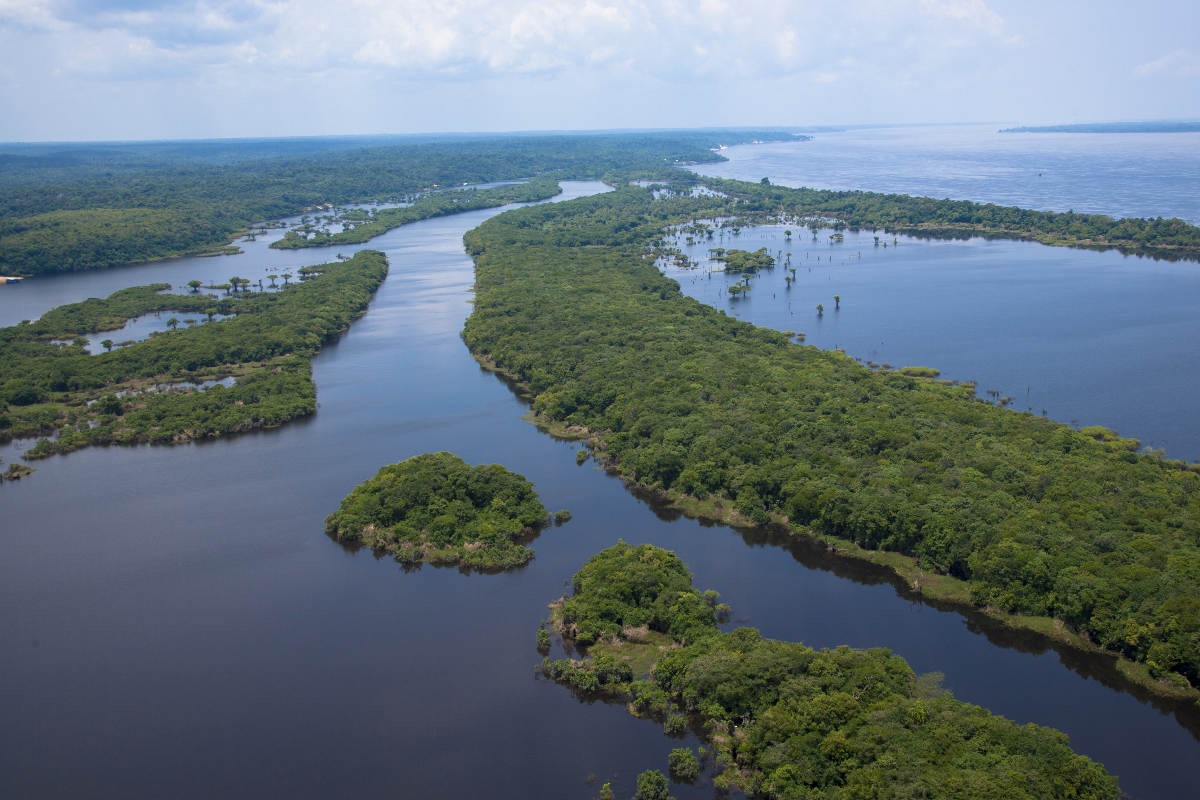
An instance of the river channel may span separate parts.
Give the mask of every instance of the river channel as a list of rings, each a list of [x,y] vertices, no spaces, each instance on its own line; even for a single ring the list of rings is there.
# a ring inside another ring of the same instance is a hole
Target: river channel
[[[1016,720],[1052,725],[1069,733],[1074,748],[1104,763],[1138,800],[1188,796],[1200,779],[1200,720],[1174,707],[1147,702],[1117,688],[1107,660],[1056,651],[1037,640],[912,600],[876,570],[801,546],[786,550],[765,535],[705,525],[656,510],[589,462],[577,467],[574,446],[542,434],[521,418],[527,408],[500,380],[477,367],[458,336],[471,305],[472,263],[462,250],[461,235],[499,210],[421,221],[369,242],[389,255],[390,273],[364,317],[313,361],[320,408],[314,418],[273,431],[193,446],[91,449],[41,462],[32,478],[0,487],[4,522],[0,545],[0,795],[8,797],[595,797],[599,781],[613,781],[618,796],[630,796],[638,771],[665,767],[668,750],[684,743],[613,705],[586,704],[537,676],[533,631],[584,560],[619,538],[673,548],[690,565],[701,588],[716,588],[733,607],[735,622],[809,645],[891,646],[919,671],[940,671],[956,695]],[[472,463],[498,462],[531,478],[549,509],[568,508],[574,520],[537,538],[533,563],[518,572],[491,576],[428,568],[407,573],[392,561],[345,550],[323,535],[323,519],[351,488],[385,464],[436,449],[453,451]],[[220,279],[322,262],[356,248],[278,253],[261,237],[237,257],[180,260],[110,272],[48,278],[0,290],[0,319],[34,318],[49,307],[138,283]],[[674,786],[680,799],[713,797],[712,786]],[[564,199],[602,190],[599,184],[568,184]]]

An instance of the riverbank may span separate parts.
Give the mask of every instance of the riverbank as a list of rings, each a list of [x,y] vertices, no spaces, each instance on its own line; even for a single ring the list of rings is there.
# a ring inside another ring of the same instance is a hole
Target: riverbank
[[[851,541],[822,533],[810,527],[793,525],[785,515],[774,514],[768,523],[759,523],[737,509],[731,502],[713,497],[701,498],[678,491],[641,483],[621,470],[619,462],[607,455],[605,437],[584,427],[565,423],[531,411],[526,418],[541,431],[560,440],[583,442],[594,460],[610,474],[620,478],[629,488],[659,507],[705,523],[715,523],[741,530],[754,529],[784,533],[789,538],[818,543],[837,557],[871,564],[887,570],[897,579],[897,590],[903,589],[907,597],[964,614],[981,615],[1011,630],[1034,634],[1046,641],[1083,653],[1111,658],[1117,675],[1126,683],[1125,689],[1140,689],[1155,697],[1189,704],[1200,713],[1200,691],[1179,681],[1155,678],[1145,664],[1115,655],[1053,617],[1013,614],[992,606],[980,606],[972,602],[970,582],[929,570],[918,559],[898,552],[864,548]],[[500,376],[527,402],[534,396],[528,387],[489,360],[476,356],[481,365]]]
[[[463,334],[468,346],[522,384],[540,418],[577,430],[587,428],[603,462],[631,482],[675,498],[698,516],[761,525],[775,519],[831,537],[866,559],[887,566],[930,599],[973,606],[1017,626],[1084,648],[1084,639],[1104,643],[1106,653],[1143,663],[1150,677],[1132,675],[1160,697],[1195,697],[1185,679],[1197,657],[1182,634],[1197,624],[1185,609],[1195,551],[1188,534],[1200,524],[1200,475],[1186,464],[1133,453],[1119,441],[978,401],[962,388],[866,368],[844,355],[795,344],[781,333],[745,324],[687,298],[654,268],[654,247],[665,228],[692,218],[718,217],[724,201],[710,198],[654,199],[647,190],[626,189],[565,207],[526,209],[495,219],[466,237],[477,266],[476,305]]]

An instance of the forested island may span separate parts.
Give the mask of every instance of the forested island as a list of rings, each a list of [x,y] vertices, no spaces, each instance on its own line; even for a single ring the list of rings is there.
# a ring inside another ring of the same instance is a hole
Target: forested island
[[[465,237],[477,267],[476,302],[463,336],[482,363],[509,376],[528,392],[539,420],[553,430],[582,432],[596,457],[628,480],[662,495],[693,515],[743,524],[779,523],[798,535],[824,537],[831,548],[889,566],[927,597],[976,606],[1000,619],[1085,648],[1098,648],[1123,656],[1122,671],[1157,692],[1195,698],[1200,672],[1200,467],[1138,453],[1138,443],[1097,428],[1079,429],[981,402],[969,388],[860,366],[844,354],[797,345],[784,334],[740,322],[684,296],[656,267],[668,228],[698,220],[744,215],[761,207],[774,215],[811,216],[814,197],[872,198],[858,193],[823,193],[721,181],[722,196],[659,193],[634,185],[567,205],[524,208],[488,221]]]
[[[534,553],[522,543],[551,521],[547,512],[527,479],[496,464],[471,466],[448,451],[421,455],[382,468],[375,476],[355,488],[326,520],[326,531],[339,542],[369,547],[378,554],[390,554],[403,564],[456,565],[465,569],[494,571],[515,568],[528,563]],[[561,510],[555,517],[562,521],[570,515]]]
[[[715,753],[716,786],[766,798],[947,797],[962,798],[1117,798],[1117,781],[1098,764],[1072,751],[1063,733],[1032,724],[1022,726],[951,697],[934,676],[917,676],[903,659],[882,648],[814,650],[803,645],[764,638],[754,628],[718,629],[715,593],[695,590],[690,572],[674,553],[649,545],[631,546],[622,541],[591,558],[573,577],[573,593],[552,605],[551,625],[569,642],[590,645],[587,657],[542,661],[546,674],[588,696],[604,696],[627,703],[632,714],[652,716],[673,732],[691,725],[700,731]],[[697,761],[689,750],[673,750],[669,766],[682,779],[695,776]]]
[[[345,261],[308,269],[309,279],[274,292],[244,292],[217,296],[200,293],[170,294],[162,284],[121,290],[105,299],[93,299],[53,309],[36,321],[0,329],[0,440],[43,436],[25,456],[32,459],[95,445],[186,442],[276,426],[316,411],[316,394],[309,360],[360,316],[388,271],[384,254],[366,249]],[[144,340],[90,354],[83,335],[118,328],[127,321],[154,311],[223,319],[164,331]]]

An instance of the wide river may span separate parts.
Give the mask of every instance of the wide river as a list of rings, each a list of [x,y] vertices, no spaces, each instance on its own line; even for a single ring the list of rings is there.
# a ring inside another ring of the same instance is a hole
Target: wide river
[[[94,449],[44,461],[31,479],[0,487],[5,522],[0,540],[0,797],[594,797],[600,780],[629,797],[637,771],[665,767],[667,752],[681,743],[615,705],[586,704],[537,676],[533,631],[583,560],[619,538],[672,548],[692,567],[699,587],[719,590],[739,622],[808,645],[890,646],[921,671],[940,671],[956,695],[1019,721],[1051,725],[1067,731],[1075,748],[1105,763],[1134,798],[1187,797],[1200,779],[1200,721],[1195,711],[1145,702],[1119,687],[1107,660],[1056,651],[1044,642],[914,601],[872,568],[800,546],[787,551],[768,538],[658,513],[590,463],[575,466],[575,446],[547,437],[521,418],[527,408],[500,380],[476,367],[458,336],[470,306],[471,266],[460,237],[498,210],[414,223],[369,243],[388,253],[392,271],[363,318],[313,362],[321,407],[313,419],[274,431],[196,446]],[[499,462],[530,477],[549,508],[569,508],[575,519],[535,540],[536,559],[522,571],[490,577],[429,568],[407,573],[391,561],[345,551],[323,535],[323,520],[347,491],[385,464],[435,449],[454,451],[472,463]],[[238,256],[174,261],[106,273],[62,276],[0,291],[0,319],[33,318],[54,305],[137,283],[216,279],[330,260],[332,251],[270,252],[263,237]],[[672,788],[678,798],[711,798],[711,785]],[[598,184],[568,184],[566,198],[603,190]]]

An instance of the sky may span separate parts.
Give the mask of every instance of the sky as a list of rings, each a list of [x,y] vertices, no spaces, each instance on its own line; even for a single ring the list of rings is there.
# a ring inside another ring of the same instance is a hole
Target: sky
[[[639,0],[0,0],[0,141],[152,139],[476,131],[569,130],[980,122],[1004,125],[1200,118],[1200,2],[1193,0]]]

